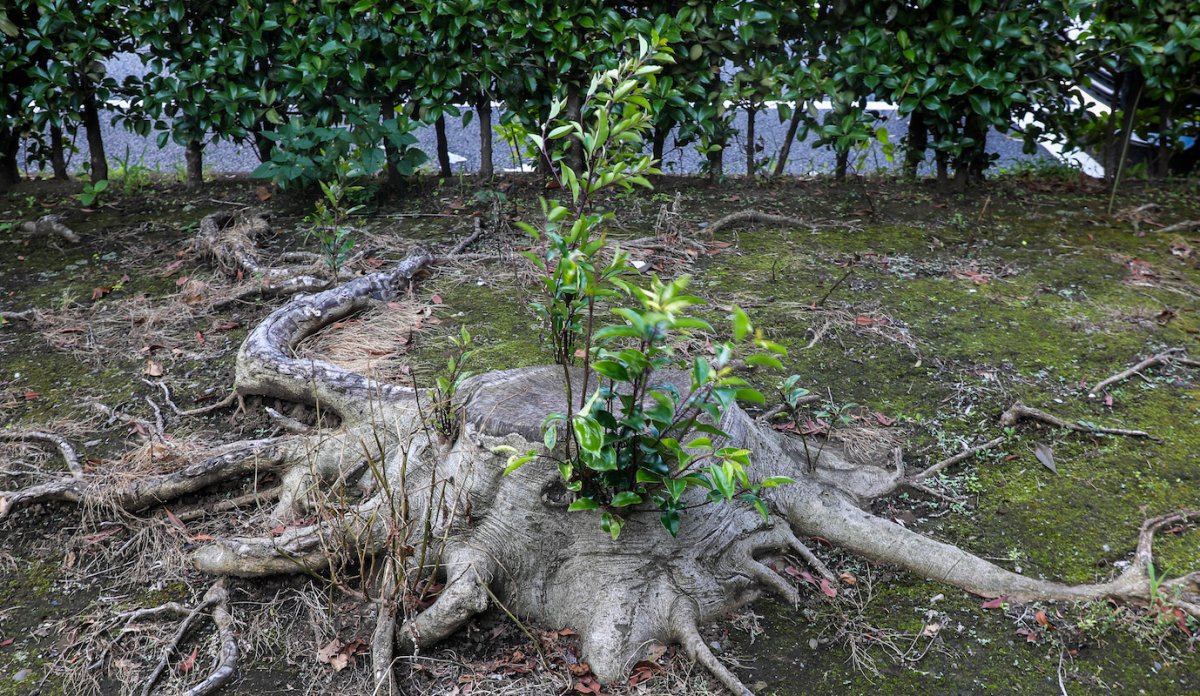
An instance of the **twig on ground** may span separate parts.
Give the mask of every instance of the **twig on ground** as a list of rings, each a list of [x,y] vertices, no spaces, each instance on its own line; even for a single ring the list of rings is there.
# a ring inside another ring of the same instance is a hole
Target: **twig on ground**
[[[966,460],[980,452],[991,449],[1005,442],[1006,437],[1001,436],[979,445],[967,449],[955,455],[941,461],[908,478],[904,483],[914,484],[942,471],[947,468]]]
[[[815,304],[814,306],[819,307],[823,306],[825,302],[836,289],[852,274],[854,269],[850,266],[846,271],[826,292]]]
[[[450,251],[446,256],[453,257],[461,253],[476,241],[482,237],[484,231],[483,228],[481,218],[475,216],[474,221],[474,229],[472,234],[459,241]]]
[[[106,405],[98,401],[89,401],[88,406],[108,419],[105,424],[107,426],[119,421],[126,425],[132,425],[144,434],[149,434],[155,427],[148,421],[139,417],[131,416]]]
[[[73,478],[80,479],[84,476],[84,471],[74,446],[63,437],[55,434],[39,431],[18,431],[14,432],[0,432],[0,441],[15,442],[40,442],[54,445],[59,451],[71,472]]]
[[[1154,233],[1159,234],[1173,233],[1186,231],[1190,231],[1196,228],[1200,228],[1200,220],[1185,220],[1153,231]]]
[[[310,433],[315,429],[297,420],[283,414],[271,407],[265,407],[266,414],[280,427],[289,432],[302,435]]]
[[[248,493],[240,496],[219,501],[191,510],[175,513],[181,521],[186,522],[248,506],[277,500],[282,492],[282,486],[277,486],[266,490]]]
[[[186,410],[182,409],[173,401],[168,387],[165,382],[157,382],[164,395],[164,399],[175,414],[182,416],[190,416],[203,415],[219,409],[225,408],[233,404],[235,400],[239,402],[239,410],[244,410],[244,404],[241,396],[236,390],[232,390],[228,395],[218,402],[202,407]],[[154,383],[147,381],[148,385]]]
[[[1017,403],[1002,414],[999,422],[1004,426],[1012,426],[1024,419],[1035,420],[1057,427],[1064,428],[1083,433],[1116,435],[1132,437],[1151,437],[1150,433],[1142,430],[1089,426],[1076,422],[1064,420],[1046,412]]]
[[[1140,373],[1141,371],[1160,364],[1169,363],[1176,359],[1176,354],[1182,352],[1183,348],[1173,348],[1161,352],[1143,360],[1132,367],[1111,376],[1098,383],[1089,390],[1088,397],[1094,397],[1102,393],[1107,387]]]

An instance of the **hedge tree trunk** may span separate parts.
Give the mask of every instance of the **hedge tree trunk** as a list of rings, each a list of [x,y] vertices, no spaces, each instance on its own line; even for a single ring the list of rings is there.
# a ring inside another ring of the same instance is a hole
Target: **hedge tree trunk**
[[[69,179],[69,173],[67,167],[65,156],[65,146],[62,128],[56,125],[52,125],[50,129],[51,141],[51,162],[54,180],[65,180]]]
[[[435,122],[436,146],[436,154],[439,167],[439,175],[443,178],[450,178],[453,174],[450,161],[448,143],[446,132],[446,124],[444,115],[439,115]]]
[[[434,432],[428,423],[432,394],[375,380],[314,357],[297,357],[296,345],[319,330],[407,292],[434,257],[416,254],[389,271],[359,277],[330,290],[296,296],[250,331],[237,355],[234,392],[312,404],[340,416],[340,426],[315,433],[233,443],[202,462],[135,480],[91,479],[81,466],[71,478],[0,493],[0,518],[25,505],[56,500],[83,503],[99,499],[132,511],[149,508],[265,468],[282,473],[278,504],[257,533],[208,541],[192,555],[197,570],[218,576],[323,573],[344,562],[378,557],[393,571],[378,602],[378,624],[370,647],[377,692],[394,693],[393,654],[425,648],[452,635],[494,602],[530,622],[573,629],[581,638],[581,657],[603,683],[621,680],[654,643],[678,643],[735,694],[751,693],[712,653],[697,629],[769,591],[797,604],[800,591],[768,565],[784,552],[805,559],[832,590],[839,580],[801,541],[814,536],[875,562],[889,563],[985,597],[1005,596],[1011,601],[1106,598],[1143,601],[1151,595],[1149,547],[1139,544],[1135,563],[1110,582],[1074,587],[1016,574],[956,547],[931,539],[869,512],[871,501],[893,492],[906,481],[902,458],[855,464],[833,443],[806,442],[760,424],[735,405],[724,411],[717,444],[749,449],[751,480],[784,475],[795,482],[762,491],[769,517],[740,502],[708,505],[693,488],[677,539],[669,536],[658,523],[658,510],[634,506],[616,511],[628,521],[618,541],[601,531],[596,512],[568,512],[571,497],[554,462],[565,453],[544,448],[541,427],[547,413],[561,410],[566,378],[579,388],[583,373],[550,366],[498,371],[472,377],[459,387],[452,406],[459,427],[453,434]],[[1200,616],[1200,572],[1177,580],[1155,579],[1154,592],[1172,593],[1177,605]],[[436,574],[445,586],[427,608],[405,612],[404,589]],[[507,476],[505,448],[542,455]],[[219,224],[205,219],[202,234],[220,233]],[[688,375],[665,373],[661,378],[683,384]],[[352,496],[348,484],[366,468]],[[1187,511],[1180,520],[1200,519],[1200,511]]]
[[[204,182],[203,175],[203,156],[204,144],[198,140],[192,140],[187,143],[185,151],[186,175],[186,187],[193,190],[201,188]]]
[[[89,91],[85,94],[82,118],[82,123],[85,129],[89,149],[90,171],[90,180],[94,182],[109,179],[109,173],[100,122],[98,108],[94,94]]]
[[[924,113],[918,110],[911,114],[905,140],[904,176],[912,180],[917,177],[920,164],[924,159],[925,152],[928,146],[928,131]]]
[[[752,179],[756,177],[756,149],[755,145],[756,137],[756,123],[757,109],[753,107],[747,107],[746,112],[747,121],[746,132],[745,152],[746,164],[746,177]]]
[[[773,176],[781,176],[786,170],[787,163],[790,157],[790,153],[793,145],[804,114],[803,105],[797,102],[788,126],[773,172]]]
[[[494,136],[492,124],[492,110],[490,96],[483,92],[476,101],[476,110],[480,133],[480,159],[479,176],[483,181],[491,180],[494,176],[493,149],[493,142]]]
[[[6,189],[20,182],[19,156],[20,138],[19,133],[11,129],[5,128],[0,130],[0,189]]]

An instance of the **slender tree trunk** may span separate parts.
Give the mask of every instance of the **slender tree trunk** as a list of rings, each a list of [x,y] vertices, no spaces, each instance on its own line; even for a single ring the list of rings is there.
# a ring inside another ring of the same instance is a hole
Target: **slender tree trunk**
[[[260,162],[266,162],[270,160],[274,146],[274,142],[264,135],[272,130],[269,123],[264,120],[260,122],[257,130],[254,134],[254,145],[257,156]]]
[[[50,126],[51,146],[51,151],[50,156],[54,180],[68,180],[69,178],[65,157],[65,148],[63,134],[61,127],[55,125]]]
[[[1117,170],[1120,148],[1117,136],[1117,126],[1118,120],[1117,115],[1122,93],[1125,87],[1125,72],[1118,71],[1114,74],[1111,109],[1104,130],[1103,151],[1104,180],[1106,184],[1111,184]]]
[[[566,103],[564,110],[564,118],[568,121],[581,121],[582,96],[578,85],[573,79],[568,85]],[[567,165],[577,173],[581,173],[584,167],[584,159],[582,143],[574,138],[570,138],[570,143],[567,155]]]
[[[1129,73],[1125,91],[1123,90],[1117,103],[1122,112],[1122,118],[1114,149],[1114,166],[1112,176],[1113,188],[1115,192],[1120,172],[1125,168],[1129,141],[1132,137],[1142,94],[1144,87],[1144,79],[1139,71],[1135,71]]]
[[[660,122],[655,124],[652,140],[652,157],[656,163],[661,164],[664,155],[665,147],[665,143],[671,130],[670,124],[665,124]]]
[[[710,183],[719,183],[724,177],[724,148],[711,152],[707,155],[709,170],[709,179]]]
[[[910,116],[908,130],[905,140],[905,151],[904,174],[908,179],[915,179],[918,174],[920,164],[924,159],[925,152],[928,146],[928,130],[924,113],[918,110],[913,112]]]
[[[94,182],[109,179],[108,167],[100,125],[99,115],[95,97],[89,88],[85,93],[82,121],[85,128],[89,150],[90,166],[90,180]]]
[[[186,188],[194,190],[203,186],[203,153],[204,145],[199,139],[193,139],[187,143],[185,151],[186,175]]]
[[[0,190],[4,190],[20,182],[20,173],[18,159],[18,153],[21,139],[17,132],[4,127],[0,132]]]
[[[488,181],[494,177],[493,148],[492,111],[490,96],[486,93],[481,93],[476,104],[477,119],[480,131],[480,162],[479,175],[481,180]]]
[[[964,126],[964,135],[971,140],[972,144],[965,153],[964,167],[966,171],[965,183],[983,182],[988,162],[986,137],[987,139],[987,125],[982,118],[976,115],[967,116]]]
[[[395,189],[401,185],[402,179],[399,169],[399,153],[395,145],[388,139],[384,137],[383,146],[385,157],[385,175],[388,187]],[[381,108],[382,118],[384,122],[394,119],[396,114],[395,100],[390,96],[381,98]]]
[[[803,114],[802,104],[799,101],[794,108],[785,137],[784,141],[778,156],[773,173],[774,176],[780,176],[785,172],[791,149],[795,139]]]
[[[439,115],[435,122],[437,159],[439,167],[439,175],[443,178],[450,178],[453,174],[451,169],[446,132],[446,125],[444,115]]]
[[[938,151],[935,153],[936,171],[936,178],[939,185],[944,187],[949,178],[949,160],[947,154],[943,151]]]
[[[1164,99],[1159,102],[1158,107],[1159,111],[1158,140],[1154,146],[1154,155],[1151,170],[1152,176],[1157,179],[1163,179],[1170,176],[1170,162],[1174,149],[1174,139],[1167,136],[1171,129],[1173,110],[1171,102]]]
[[[839,151],[836,153],[835,180],[840,182],[845,180],[848,170],[849,150],[845,151]]]
[[[746,162],[746,175],[749,180],[755,178],[756,172],[756,152],[755,148],[756,134],[756,122],[757,108],[750,106],[746,108],[747,121],[745,150]]]

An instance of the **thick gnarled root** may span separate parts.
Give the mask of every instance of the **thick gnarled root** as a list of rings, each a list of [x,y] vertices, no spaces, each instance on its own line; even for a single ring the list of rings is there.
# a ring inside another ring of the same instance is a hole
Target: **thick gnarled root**
[[[0,491],[0,519],[25,506],[55,501],[74,503],[93,502],[132,512],[143,510],[183,496],[201,491],[215,484],[252,474],[277,468],[289,459],[291,438],[269,438],[237,442],[222,447],[205,459],[169,473],[154,475],[113,485],[98,477],[65,478],[34,485],[17,491]]]

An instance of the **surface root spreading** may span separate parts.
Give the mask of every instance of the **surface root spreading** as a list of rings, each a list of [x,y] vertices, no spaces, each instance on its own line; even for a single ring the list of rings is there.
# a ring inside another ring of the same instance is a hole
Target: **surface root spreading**
[[[602,681],[620,680],[653,641],[677,641],[724,686],[738,695],[751,693],[707,645],[697,629],[769,590],[796,605],[801,592],[763,561],[773,554],[796,553],[836,593],[837,575],[800,540],[816,536],[853,553],[989,597],[1006,596],[1018,600],[1110,598],[1148,603],[1168,591],[1174,606],[1200,616],[1199,572],[1169,581],[1151,577],[1153,536],[1165,527],[1197,522],[1200,511],[1187,510],[1148,520],[1141,530],[1132,566],[1111,582],[1074,587],[1016,574],[955,546],[936,541],[864,510],[871,500],[926,479],[1004,441],[998,437],[907,476],[898,449],[888,462],[855,463],[833,442],[810,467],[802,441],[781,435],[732,405],[719,425],[734,445],[751,450],[752,477],[790,476],[795,483],[763,490],[763,499],[777,513],[769,523],[747,506],[690,504],[679,539],[666,538],[652,509],[623,511],[632,520],[617,543],[597,528],[594,516],[566,512],[557,468],[531,463],[507,476],[497,447],[541,451],[540,424],[561,398],[564,380],[583,377],[557,368],[532,368],[480,374],[461,386],[458,397],[464,420],[459,436],[449,441],[426,428],[428,394],[374,380],[315,357],[297,358],[295,346],[324,327],[403,292],[434,257],[422,254],[408,258],[390,271],[365,276],[315,294],[294,297],[252,330],[239,352],[232,398],[255,395],[318,405],[338,417],[338,428],[232,443],[181,469],[115,484],[83,471],[69,442],[44,432],[8,433],[0,437],[54,444],[68,461],[72,476],[0,495],[0,518],[23,505],[52,501],[103,502],[136,512],[265,469],[281,472],[281,485],[194,509],[178,517],[192,519],[279,498],[269,525],[256,536],[217,539],[195,551],[196,567],[220,577],[327,571],[350,559],[360,563],[383,554],[383,579],[375,597],[379,615],[372,640],[372,672],[380,693],[397,693],[392,657],[444,640],[494,602],[521,618],[575,629],[593,673]],[[144,695],[154,688],[191,623],[208,610],[218,630],[219,654],[214,671],[187,693],[202,696],[220,688],[235,675],[239,649],[224,580],[216,581],[193,610],[168,604],[134,614],[140,619],[169,615],[185,617],[144,686]],[[196,243],[225,268],[283,277],[257,264],[252,242],[265,220],[233,234],[226,219],[209,216]],[[1091,428],[1016,403],[1001,416],[1003,426],[1030,419],[1074,430],[1146,437],[1143,431]],[[437,575],[446,585],[426,609],[403,616],[408,581]],[[745,222],[785,223],[750,210],[714,223],[713,228]],[[454,252],[479,238],[479,226]]]

